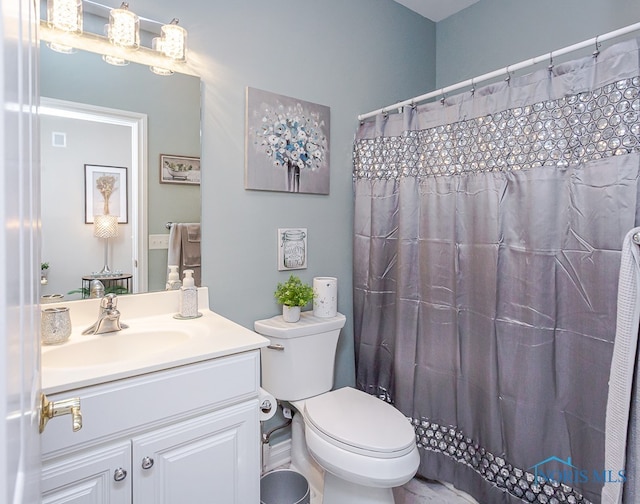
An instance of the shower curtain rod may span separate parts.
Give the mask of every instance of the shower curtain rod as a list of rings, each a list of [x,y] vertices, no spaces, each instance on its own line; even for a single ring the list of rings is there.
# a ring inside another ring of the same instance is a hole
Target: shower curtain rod
[[[550,66],[552,66],[554,56],[559,56],[587,47],[594,45],[595,49],[593,55],[597,56],[599,52],[599,44],[604,41],[630,33],[634,31],[640,30],[640,22],[594,37],[594,38],[562,48],[503,68],[434,91],[364,114],[358,115],[359,121],[381,114],[387,113],[392,110],[401,108],[407,105],[413,106],[418,103],[434,97],[442,96],[444,98],[446,93],[452,91],[471,86],[473,88],[475,84],[497,77],[504,75],[510,76],[511,72],[532,66],[546,60],[550,61]]]

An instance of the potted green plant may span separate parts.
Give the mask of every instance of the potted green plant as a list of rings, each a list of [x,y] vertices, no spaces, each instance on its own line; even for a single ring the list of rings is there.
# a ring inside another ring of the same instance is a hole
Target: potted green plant
[[[282,283],[278,283],[274,295],[277,302],[283,305],[283,319],[287,322],[297,322],[300,318],[300,309],[313,300],[313,288],[308,284],[303,283],[300,278],[292,274],[286,282]]]
[[[49,263],[47,262],[42,262],[41,265],[41,279],[40,281],[42,285],[47,285],[48,281],[48,275]]]

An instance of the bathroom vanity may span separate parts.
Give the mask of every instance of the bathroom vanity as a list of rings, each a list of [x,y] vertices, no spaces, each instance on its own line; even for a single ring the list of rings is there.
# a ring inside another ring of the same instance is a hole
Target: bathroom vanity
[[[71,308],[73,332],[68,342],[60,346],[42,347],[43,389],[49,401],[80,398],[82,428],[75,433],[72,429],[72,415],[50,419],[42,435],[42,486],[44,503],[143,503],[218,502],[243,504],[259,501],[260,451],[258,408],[260,358],[259,349],[268,344],[268,340],[208,310],[207,290],[199,288],[199,307],[202,317],[180,321],[173,317],[177,309],[178,291],[119,297],[119,306],[123,322],[130,326],[125,330],[104,335],[82,336],[80,331],[94,321],[99,306],[94,300],[64,303]]]

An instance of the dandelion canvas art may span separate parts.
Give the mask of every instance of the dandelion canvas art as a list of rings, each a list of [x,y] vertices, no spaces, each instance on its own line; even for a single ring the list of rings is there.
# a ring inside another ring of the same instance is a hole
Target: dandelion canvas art
[[[247,88],[246,127],[245,189],[323,194],[329,194],[329,157],[330,111],[329,107],[252,88]]]

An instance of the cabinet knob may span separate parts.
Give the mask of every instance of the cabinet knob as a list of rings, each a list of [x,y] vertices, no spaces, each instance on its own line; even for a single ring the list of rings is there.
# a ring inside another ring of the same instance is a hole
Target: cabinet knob
[[[122,481],[126,478],[127,474],[126,470],[120,467],[121,468],[117,468],[114,472],[114,480],[118,482]]]
[[[146,470],[151,468],[154,464],[154,462],[153,458],[149,457],[144,457],[142,460],[142,468]]]

